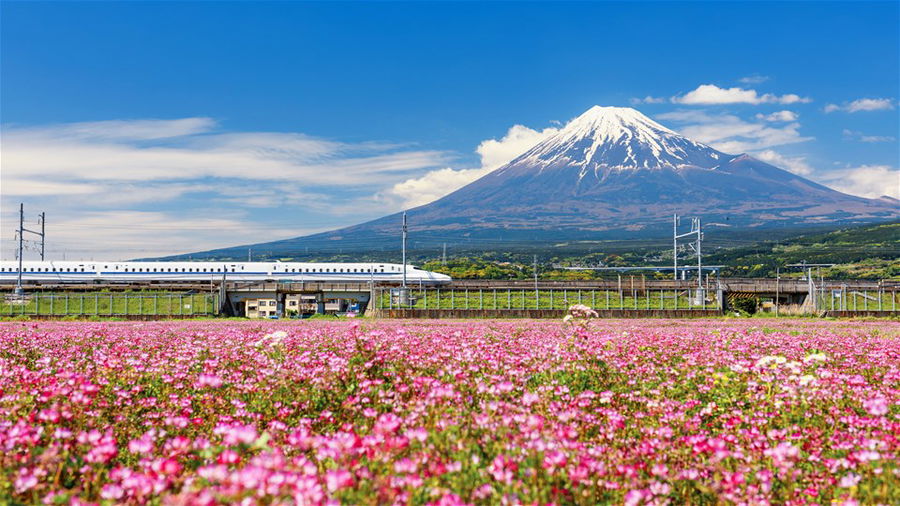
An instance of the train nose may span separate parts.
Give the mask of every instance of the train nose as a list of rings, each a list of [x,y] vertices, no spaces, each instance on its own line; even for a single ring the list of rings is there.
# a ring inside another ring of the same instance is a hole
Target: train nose
[[[453,279],[448,275],[436,273],[433,276],[436,282],[447,283],[451,281]]]

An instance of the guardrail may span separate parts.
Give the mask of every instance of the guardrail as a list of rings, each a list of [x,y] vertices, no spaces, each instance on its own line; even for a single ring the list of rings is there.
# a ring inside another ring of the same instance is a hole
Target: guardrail
[[[893,313],[900,311],[900,291],[896,286],[863,288],[850,284],[835,282],[818,282],[813,285],[815,305],[815,309],[819,311],[844,312],[888,312]]]
[[[87,294],[74,293],[52,294],[26,294],[22,296],[7,293],[0,301],[0,316],[12,317],[17,316],[91,317],[120,317],[143,316],[180,317],[212,316],[218,315],[218,294],[202,293],[185,294],[181,293],[135,294],[116,292]]]
[[[643,310],[647,311],[672,310],[696,311],[703,310],[721,310],[722,306],[716,291],[710,291],[693,288],[667,290],[657,289],[624,288],[612,290],[553,288],[526,289],[521,287],[494,288],[408,288],[404,296],[402,289],[378,287],[375,292],[374,309],[379,310],[410,309],[421,310],[480,310],[503,311],[544,310],[565,310],[575,304],[582,304],[598,310]]]

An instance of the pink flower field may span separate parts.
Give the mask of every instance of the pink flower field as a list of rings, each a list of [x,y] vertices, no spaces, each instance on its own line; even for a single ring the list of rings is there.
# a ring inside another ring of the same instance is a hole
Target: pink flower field
[[[3,473],[0,482],[0,503],[93,504],[603,504],[900,504],[900,324],[893,322],[670,320],[562,322],[556,321],[354,321],[334,322],[249,322],[215,321],[147,323],[11,322],[0,324],[0,440]]]

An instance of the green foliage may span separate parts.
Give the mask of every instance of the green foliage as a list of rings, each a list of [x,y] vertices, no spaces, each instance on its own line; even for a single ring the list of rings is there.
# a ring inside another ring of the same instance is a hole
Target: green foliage
[[[751,315],[756,313],[759,303],[759,299],[755,297],[748,297],[744,298],[740,298],[736,299],[732,302],[732,305],[735,309],[747,314]]]

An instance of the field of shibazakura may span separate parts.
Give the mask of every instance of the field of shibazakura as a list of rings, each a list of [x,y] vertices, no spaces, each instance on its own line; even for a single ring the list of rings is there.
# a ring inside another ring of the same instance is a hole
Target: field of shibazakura
[[[216,321],[141,323],[110,322],[0,323],[0,503],[44,504],[454,504],[900,504],[900,322],[584,320],[567,321],[368,321],[250,322]]]

